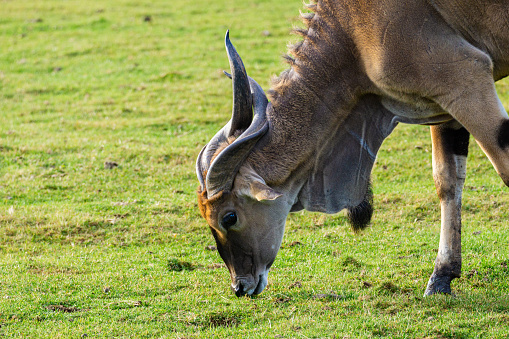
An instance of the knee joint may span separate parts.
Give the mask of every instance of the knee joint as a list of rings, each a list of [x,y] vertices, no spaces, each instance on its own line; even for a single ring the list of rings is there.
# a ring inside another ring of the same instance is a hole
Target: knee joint
[[[444,178],[438,179],[435,175],[435,185],[437,194],[440,200],[447,200],[454,199],[456,191],[456,185],[455,180],[448,180]]]

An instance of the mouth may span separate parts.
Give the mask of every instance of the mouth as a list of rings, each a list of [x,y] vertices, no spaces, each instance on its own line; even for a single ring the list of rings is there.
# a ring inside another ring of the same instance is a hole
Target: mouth
[[[257,295],[261,293],[265,288],[267,285],[267,276],[263,274],[262,273],[259,277],[259,279],[258,283],[256,287],[252,293],[252,295]]]
[[[264,290],[268,283],[268,270],[267,270],[258,276],[258,284],[253,288],[247,291],[246,292],[247,295],[251,296],[260,294]]]
[[[258,283],[250,288],[246,289],[242,283],[234,285],[231,286],[232,291],[236,294],[237,297],[246,296],[244,295],[251,296],[252,296],[260,294],[264,290],[267,285],[268,281],[267,279],[268,275],[268,270],[258,276]]]

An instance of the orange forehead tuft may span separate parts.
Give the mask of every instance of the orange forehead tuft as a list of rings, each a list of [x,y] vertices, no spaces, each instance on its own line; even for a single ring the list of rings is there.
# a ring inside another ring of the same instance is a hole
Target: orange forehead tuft
[[[207,221],[210,226],[214,225],[217,221],[217,207],[222,200],[223,196],[223,192],[219,192],[219,193],[215,195],[210,199],[207,198],[207,190],[200,191],[199,189],[198,194],[198,204],[201,214]]]
[[[207,200],[206,195],[207,197],[207,192],[206,190],[200,191],[199,189],[197,193],[198,195],[198,204],[202,217],[206,219],[206,213],[207,209],[206,204],[207,204]]]

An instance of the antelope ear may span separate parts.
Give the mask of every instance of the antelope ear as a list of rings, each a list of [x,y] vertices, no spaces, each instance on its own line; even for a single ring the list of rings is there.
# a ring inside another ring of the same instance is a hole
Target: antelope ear
[[[250,166],[242,166],[235,180],[235,187],[238,194],[246,196],[258,201],[268,201],[275,200],[283,195],[267,185],[263,178],[261,178]]]
[[[274,200],[282,196],[282,194],[276,191],[270,187],[265,184],[264,182],[255,181],[250,184],[250,196],[255,199],[259,201]]]

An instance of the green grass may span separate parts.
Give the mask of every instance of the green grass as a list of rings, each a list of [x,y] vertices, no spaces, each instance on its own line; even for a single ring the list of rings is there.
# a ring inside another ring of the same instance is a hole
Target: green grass
[[[231,109],[231,83],[221,72],[229,67],[222,42],[227,28],[250,73],[267,90],[270,77],[286,68],[281,59],[288,41],[298,39],[288,35],[302,6],[301,1],[131,1],[0,1],[0,337],[57,338],[227,338],[319,338],[363,337],[412,338],[496,338],[509,336],[509,268],[507,191],[488,161],[473,141],[470,148],[468,176],[464,194],[463,277],[453,282],[454,298],[444,296],[422,297],[438,247],[440,214],[432,180],[429,129],[418,126],[400,126],[381,148],[373,175],[376,209],[371,227],[359,234],[351,233],[343,213],[333,216],[301,212],[289,216],[285,238],[263,294],[254,298],[236,298],[229,290],[229,276],[217,252],[206,249],[215,243],[197,209],[194,161],[201,148],[228,119]],[[509,108],[509,82],[497,85],[504,105]]]

